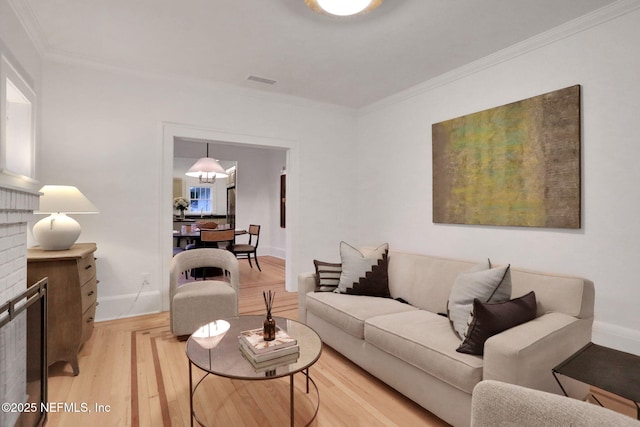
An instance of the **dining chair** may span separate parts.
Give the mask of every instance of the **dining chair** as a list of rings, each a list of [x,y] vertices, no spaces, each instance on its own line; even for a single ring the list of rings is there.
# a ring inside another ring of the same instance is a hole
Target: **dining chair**
[[[215,229],[218,227],[218,223],[211,221],[209,222],[197,222],[196,225],[200,230],[209,229]]]
[[[235,239],[235,231],[232,229],[211,230],[203,229],[200,233],[200,239],[202,243],[205,247],[213,244],[214,245],[220,248],[231,250],[233,246]]]
[[[229,251],[223,249],[207,248],[198,248],[182,252],[173,257],[170,267],[170,324],[171,332],[180,338],[190,335],[201,326],[219,319],[234,317],[238,316],[239,280],[239,270],[237,258]],[[215,267],[223,270],[225,278],[221,280],[208,280],[189,282],[178,286],[181,273],[188,270],[192,271],[204,267]]]
[[[257,255],[257,248],[259,243],[260,231],[261,226],[257,225],[251,224],[248,231],[249,239],[248,243],[244,244],[237,244],[237,243],[233,246],[232,251],[238,258],[247,258],[249,262],[250,267],[252,268],[251,259],[251,254],[253,254],[254,260],[260,272],[261,270],[258,260]]]
[[[202,229],[200,232],[200,239],[193,249],[202,248],[214,248],[218,249],[231,250],[235,239],[234,230],[219,229]],[[191,270],[191,277],[198,279],[199,278],[205,279],[208,277],[212,277],[221,275],[224,273],[218,268],[213,268],[207,267],[205,268],[197,268]]]
[[[218,227],[218,223],[217,223],[213,221],[210,221],[206,222],[196,222],[193,226],[198,230],[208,230],[215,229]],[[196,240],[197,241],[189,243],[185,246],[185,250],[190,250],[199,247],[201,247],[200,242]]]

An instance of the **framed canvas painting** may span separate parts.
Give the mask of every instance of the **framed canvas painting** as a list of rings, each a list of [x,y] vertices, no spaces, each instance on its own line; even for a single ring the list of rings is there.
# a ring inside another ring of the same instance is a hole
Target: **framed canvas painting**
[[[432,125],[433,193],[433,222],[438,223],[561,228],[581,228],[581,177],[580,154],[581,136],[580,85],[567,88],[438,123]]]

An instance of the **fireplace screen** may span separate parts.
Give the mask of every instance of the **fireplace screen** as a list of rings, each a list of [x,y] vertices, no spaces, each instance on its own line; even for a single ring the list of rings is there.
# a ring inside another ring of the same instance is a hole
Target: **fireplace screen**
[[[7,373],[19,373],[18,377],[4,384],[9,388],[8,395],[3,396],[3,402],[13,406],[8,411],[1,413],[0,417],[5,417],[0,424],[18,427],[42,426],[46,420],[47,387],[46,332],[47,307],[46,292],[47,282],[45,278],[27,289],[24,293],[0,306],[0,332],[5,343],[13,343],[15,348],[5,348],[5,356],[13,356],[19,360],[5,362],[12,368]]]

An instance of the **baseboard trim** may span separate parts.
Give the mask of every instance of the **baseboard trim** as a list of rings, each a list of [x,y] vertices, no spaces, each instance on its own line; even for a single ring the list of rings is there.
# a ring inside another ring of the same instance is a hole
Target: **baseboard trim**
[[[282,259],[286,259],[286,250],[282,248],[270,247],[268,247],[266,251],[267,254],[274,257]]]
[[[638,355],[640,355],[640,331],[611,324],[598,321],[594,321],[592,333],[592,341],[595,343],[622,351]]]
[[[96,321],[105,321],[157,313],[161,311],[161,300],[159,291],[150,291],[133,294],[120,295],[111,297],[98,297],[99,304],[96,310]]]

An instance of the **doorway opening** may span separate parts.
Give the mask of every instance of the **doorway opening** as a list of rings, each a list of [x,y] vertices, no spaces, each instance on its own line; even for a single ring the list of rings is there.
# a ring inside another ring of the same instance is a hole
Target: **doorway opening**
[[[174,192],[174,158],[177,153],[180,157],[189,156],[198,157],[205,144],[209,144],[211,156],[220,160],[236,161],[235,204],[235,227],[242,228],[258,221],[260,211],[265,210],[266,203],[273,207],[267,215],[274,218],[259,220],[269,224],[269,236],[272,241],[267,254],[284,258],[286,266],[285,279],[285,286],[288,291],[297,290],[295,262],[297,226],[297,213],[295,208],[297,199],[296,185],[298,148],[296,141],[236,133],[168,123],[163,125],[163,168],[160,200],[167,209],[160,212],[160,222],[163,234],[168,237],[161,239],[160,247],[162,263],[162,310],[168,310],[169,306],[168,294],[169,266],[172,254],[173,242],[169,238],[169,230],[173,228],[173,212],[169,212]],[[287,225],[286,229],[280,228],[280,175],[283,168],[287,171],[287,204],[286,209]],[[251,184],[270,180],[265,175],[273,172],[274,178],[273,187],[276,195],[272,198],[260,185]],[[263,240],[261,236],[261,248]]]

